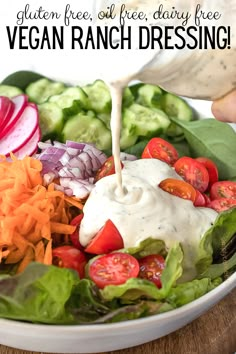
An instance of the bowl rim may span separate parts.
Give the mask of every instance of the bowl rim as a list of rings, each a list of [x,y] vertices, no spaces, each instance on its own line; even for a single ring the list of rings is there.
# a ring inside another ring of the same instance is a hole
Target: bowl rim
[[[219,295],[221,291],[225,291],[223,296],[218,300],[212,303],[210,307],[214,306],[216,302],[217,303],[236,287],[236,271],[228,278],[215,288],[199,298],[188,303],[178,308],[160,314],[152,315],[138,319],[128,320],[113,323],[87,324],[64,325],[56,324],[47,324],[33,323],[27,322],[8,319],[0,318],[0,327],[9,325],[16,329],[18,328],[22,331],[26,330],[29,327],[42,333],[51,329],[54,332],[74,333],[78,331],[82,333],[86,332],[95,333],[102,332],[107,329],[125,329],[131,326],[142,326],[146,324],[150,324],[159,321],[177,318],[181,315],[185,317],[191,309],[200,307],[208,302],[208,300],[215,297],[215,295]]]

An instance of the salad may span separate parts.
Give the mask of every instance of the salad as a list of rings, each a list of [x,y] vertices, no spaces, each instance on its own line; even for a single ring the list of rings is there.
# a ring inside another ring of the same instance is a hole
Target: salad
[[[125,88],[123,98],[121,144],[121,167],[124,184],[129,188],[129,182],[134,179],[134,184],[122,203],[114,190],[115,172],[114,160],[111,154],[111,135],[109,121],[111,109],[111,99],[108,88],[101,80],[84,87],[72,87],[29,72],[17,72],[5,79],[0,86],[0,204],[0,317],[37,323],[60,324],[85,324],[114,322],[144,317],[169,311],[191,302],[215,288],[236,270],[236,165],[235,160],[236,142],[234,130],[229,126],[211,119],[197,120],[191,107],[180,98],[153,85],[139,84]]]

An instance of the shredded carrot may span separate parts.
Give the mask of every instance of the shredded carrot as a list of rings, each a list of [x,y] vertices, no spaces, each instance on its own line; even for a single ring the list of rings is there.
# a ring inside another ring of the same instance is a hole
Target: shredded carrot
[[[48,265],[52,264],[52,240],[50,240],[47,245],[45,250],[44,259],[43,263]]]
[[[77,207],[77,208],[82,210],[83,209],[83,205],[81,200],[80,199],[75,197],[71,197],[65,196],[65,199],[69,204],[74,206]]]
[[[0,156],[0,265],[4,263],[9,264],[18,264],[17,272],[23,271],[28,264],[33,261],[37,261],[46,264],[52,264],[52,245],[58,242],[68,242],[69,234],[75,231],[75,226],[69,225],[73,213],[70,209],[77,208],[82,210],[83,204],[79,198],[65,196],[63,192],[54,189],[54,183],[44,187],[41,174],[42,168],[42,163],[35,158],[29,157],[19,160],[11,153],[11,161],[7,160],[4,156]]]
[[[75,226],[64,224],[53,222],[51,222],[51,231],[57,233],[62,234],[65,230],[65,234],[70,234],[74,232],[75,230]]]
[[[30,263],[35,260],[35,257],[33,249],[30,247],[28,247],[25,253],[24,257],[20,263],[17,269],[17,273],[19,273],[23,271],[27,266]]]
[[[43,263],[44,259],[45,249],[43,241],[39,241],[35,248],[35,259],[38,263],[39,262]]]

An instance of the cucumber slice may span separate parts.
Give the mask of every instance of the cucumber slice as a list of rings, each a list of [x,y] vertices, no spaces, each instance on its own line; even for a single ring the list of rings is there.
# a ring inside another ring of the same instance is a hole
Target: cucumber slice
[[[5,96],[11,98],[18,95],[23,93],[23,91],[19,88],[14,86],[6,85],[0,85],[0,96]]]
[[[131,135],[128,130],[127,128],[122,128],[121,133],[120,142],[120,146],[122,150],[123,150],[132,146],[137,142],[138,138],[138,136],[136,135]]]
[[[63,136],[65,141],[70,140],[79,142],[94,143],[96,147],[102,150],[111,149],[111,134],[102,121],[92,116],[79,113],[75,116],[71,118],[66,123],[63,129]]]
[[[128,87],[127,86],[124,90],[123,95],[122,105],[124,108],[128,107],[132,104],[134,103],[134,97],[132,93],[130,88]]]
[[[45,102],[45,103],[38,105],[39,113],[39,121],[43,139],[44,140],[52,135],[53,136],[59,136],[63,127],[63,113],[56,103],[49,102]]]
[[[170,93],[165,93],[161,99],[161,106],[164,111],[167,115],[171,117],[175,117],[181,120],[187,121],[191,121],[193,118],[193,111],[189,105],[182,99],[181,98]],[[167,130],[167,135],[171,137],[182,136],[183,134],[183,130],[174,123],[171,123]]]
[[[97,113],[110,113],[111,111],[111,97],[109,89],[107,85],[101,80],[96,80],[93,84],[87,85],[83,87],[83,89],[86,93],[88,96],[90,105],[89,108],[93,110]]]
[[[77,86],[75,87],[69,87],[65,89],[62,93],[58,95],[54,95],[49,98],[49,102],[53,102],[57,104],[62,109],[65,116],[65,117],[69,117],[70,116],[75,115],[84,109],[87,109],[89,106],[88,97],[87,95],[81,87]]]
[[[162,111],[158,109],[153,109],[146,107],[140,105],[135,103],[128,108],[124,110],[123,117],[123,121],[124,127],[128,130],[130,135],[144,136],[150,138],[158,135],[167,129],[170,123],[170,121],[166,114]]]
[[[47,101],[50,96],[59,94],[65,90],[65,86],[63,83],[59,82],[55,82],[50,80],[46,78],[42,78],[42,79],[36,81],[32,83],[26,87],[26,93],[29,97],[30,100],[38,104],[42,103]]]
[[[111,114],[109,113],[98,113],[97,115],[97,119],[98,118],[103,121],[103,122],[110,131],[110,126]]]
[[[137,97],[136,102],[140,104],[145,106],[150,107],[160,108],[161,98],[163,94],[162,90],[160,87],[153,85],[148,84],[144,84],[139,87],[137,91]]]
[[[189,121],[193,119],[193,112],[191,108],[187,103],[187,102],[182,99],[181,98],[170,93],[166,93],[166,94],[162,96],[161,102],[161,106],[165,113],[169,116],[175,117],[181,120]]]

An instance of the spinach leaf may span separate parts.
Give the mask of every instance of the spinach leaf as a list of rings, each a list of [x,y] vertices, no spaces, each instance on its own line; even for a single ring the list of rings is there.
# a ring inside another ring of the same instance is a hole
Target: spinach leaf
[[[4,85],[16,86],[24,91],[29,84],[38,80],[45,77],[43,75],[34,72],[28,71],[18,71],[11,74],[3,80],[1,84]]]
[[[189,122],[181,121],[175,118],[170,119],[183,129],[185,137],[189,145],[191,153],[193,157],[202,156],[208,157],[214,161],[218,167],[219,173],[219,177],[221,180],[226,179],[230,179],[236,176],[236,133],[230,125],[217,121],[214,119],[206,119]]]
[[[134,155],[138,158],[141,158],[142,153],[145,147],[149,141],[149,139],[145,139],[141,141],[140,141],[134,145],[130,147],[125,149],[124,152],[128,153],[129,154]]]

